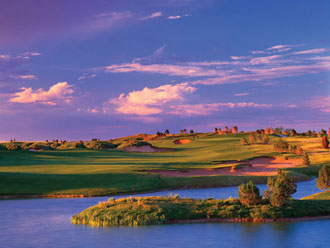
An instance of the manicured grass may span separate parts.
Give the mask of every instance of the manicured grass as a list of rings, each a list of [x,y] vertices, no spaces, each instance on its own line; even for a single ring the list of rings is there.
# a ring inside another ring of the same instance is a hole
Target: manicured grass
[[[185,170],[193,168],[214,168],[219,166],[213,161],[234,160],[246,160],[261,156],[276,156],[281,155],[273,151],[272,144],[259,144],[244,146],[240,145],[240,139],[246,134],[216,135],[212,133],[201,134],[169,136],[161,139],[147,141],[154,146],[164,148],[172,148],[168,151],[156,153],[127,152],[116,150],[105,150],[77,149],[31,152],[22,150],[18,151],[10,151],[0,150],[0,195],[33,195],[66,194],[101,195],[150,191],[168,188],[187,187],[212,187],[237,185],[252,180],[257,183],[266,183],[266,177],[242,176],[210,176],[177,178],[161,177],[156,174],[141,171],[146,170],[158,169],[167,170]],[[310,154],[311,162],[317,165],[330,162],[329,152],[322,152],[316,138],[288,138],[289,142],[299,142],[304,144],[307,150],[318,152]],[[315,174],[319,167],[297,168],[292,169],[301,179],[303,174]],[[172,142],[178,139],[192,139],[191,143],[177,145]],[[118,145],[128,137],[112,141]],[[270,142],[277,140],[275,136],[269,135]]]
[[[302,199],[319,200],[330,200],[330,190],[327,191],[311,195],[304,198]]]
[[[273,207],[267,201],[263,200],[261,204],[251,207],[244,206],[236,199],[219,200],[211,199],[207,199],[203,200],[199,199],[179,198],[175,196],[168,197],[134,197],[119,199],[115,200],[111,198],[106,202],[102,202],[83,211],[79,214],[71,218],[71,223],[76,224],[85,224],[95,226],[108,226],[127,225],[131,226],[157,224],[162,224],[187,220],[206,219],[218,218],[223,220],[236,218],[239,221],[261,221],[264,219],[273,219],[306,217],[330,215],[330,201],[302,200],[293,200],[283,207]]]

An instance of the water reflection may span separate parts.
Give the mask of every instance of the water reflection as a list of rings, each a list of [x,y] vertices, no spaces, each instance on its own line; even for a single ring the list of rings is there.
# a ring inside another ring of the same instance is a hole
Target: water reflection
[[[330,220],[307,221],[287,223],[215,223],[193,224],[181,224],[135,227],[124,227],[94,228],[86,226],[71,225],[69,221],[70,217],[88,207],[108,198],[107,196],[98,198],[44,199],[22,200],[12,200],[0,201],[0,247],[20,248],[77,247],[81,248],[94,247],[164,247],[168,248],[175,247],[225,247],[285,247],[328,247],[330,242],[329,232]],[[237,197],[237,186],[229,188],[205,189],[179,190],[150,193],[143,195],[163,195],[179,193],[181,197],[189,197],[202,198],[211,197],[218,198]],[[310,194],[316,190],[315,181],[298,183],[297,198]]]

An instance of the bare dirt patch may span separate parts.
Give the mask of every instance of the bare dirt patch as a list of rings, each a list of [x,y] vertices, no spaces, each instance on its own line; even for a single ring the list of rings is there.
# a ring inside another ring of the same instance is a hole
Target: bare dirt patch
[[[192,141],[188,139],[180,139],[178,140],[173,141],[174,144],[184,144],[189,143]]]
[[[256,158],[249,161],[242,161],[241,165],[237,166],[233,169],[232,167],[216,168],[199,169],[179,170],[149,170],[145,172],[157,173],[163,176],[172,177],[198,176],[221,175],[247,175],[262,176],[266,176],[277,175],[277,168],[287,168],[294,167],[300,164],[300,160],[286,160],[281,158],[265,157],[259,157],[261,158]]]

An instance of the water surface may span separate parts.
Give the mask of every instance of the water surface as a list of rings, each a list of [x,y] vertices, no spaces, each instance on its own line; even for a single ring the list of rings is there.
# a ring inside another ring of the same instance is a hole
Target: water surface
[[[40,199],[14,200],[6,200],[0,201],[0,247],[20,248],[77,247],[81,248],[90,247],[164,247],[168,248],[173,247],[288,247],[329,247],[330,241],[329,229],[330,225],[330,220],[305,221],[286,223],[212,223],[159,225],[153,226],[131,227],[94,228],[86,226],[70,225],[70,217],[84,209],[108,198],[109,197],[98,197],[96,198]],[[166,195],[170,193],[174,194],[178,193],[181,197],[204,198],[211,197],[218,198],[237,197],[237,187],[229,187],[227,188],[199,189],[175,190],[143,194],[141,195]],[[293,197],[298,198],[318,192],[314,181],[298,183],[298,191]],[[265,188],[264,184],[258,188]]]

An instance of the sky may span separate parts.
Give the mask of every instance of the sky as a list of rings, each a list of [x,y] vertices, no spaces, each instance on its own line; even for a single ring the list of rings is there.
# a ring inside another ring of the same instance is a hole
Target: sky
[[[237,125],[239,130],[249,131],[267,127],[294,128],[299,131],[328,129],[330,125],[330,0],[273,1],[255,0],[130,0],[59,0],[55,1],[33,0],[26,1],[14,0],[0,0],[0,140],[31,140],[60,139],[75,140],[96,138],[109,139],[139,133],[154,133],[168,129],[173,133],[178,133],[181,128],[198,132],[212,131],[216,127],[220,128]]]

